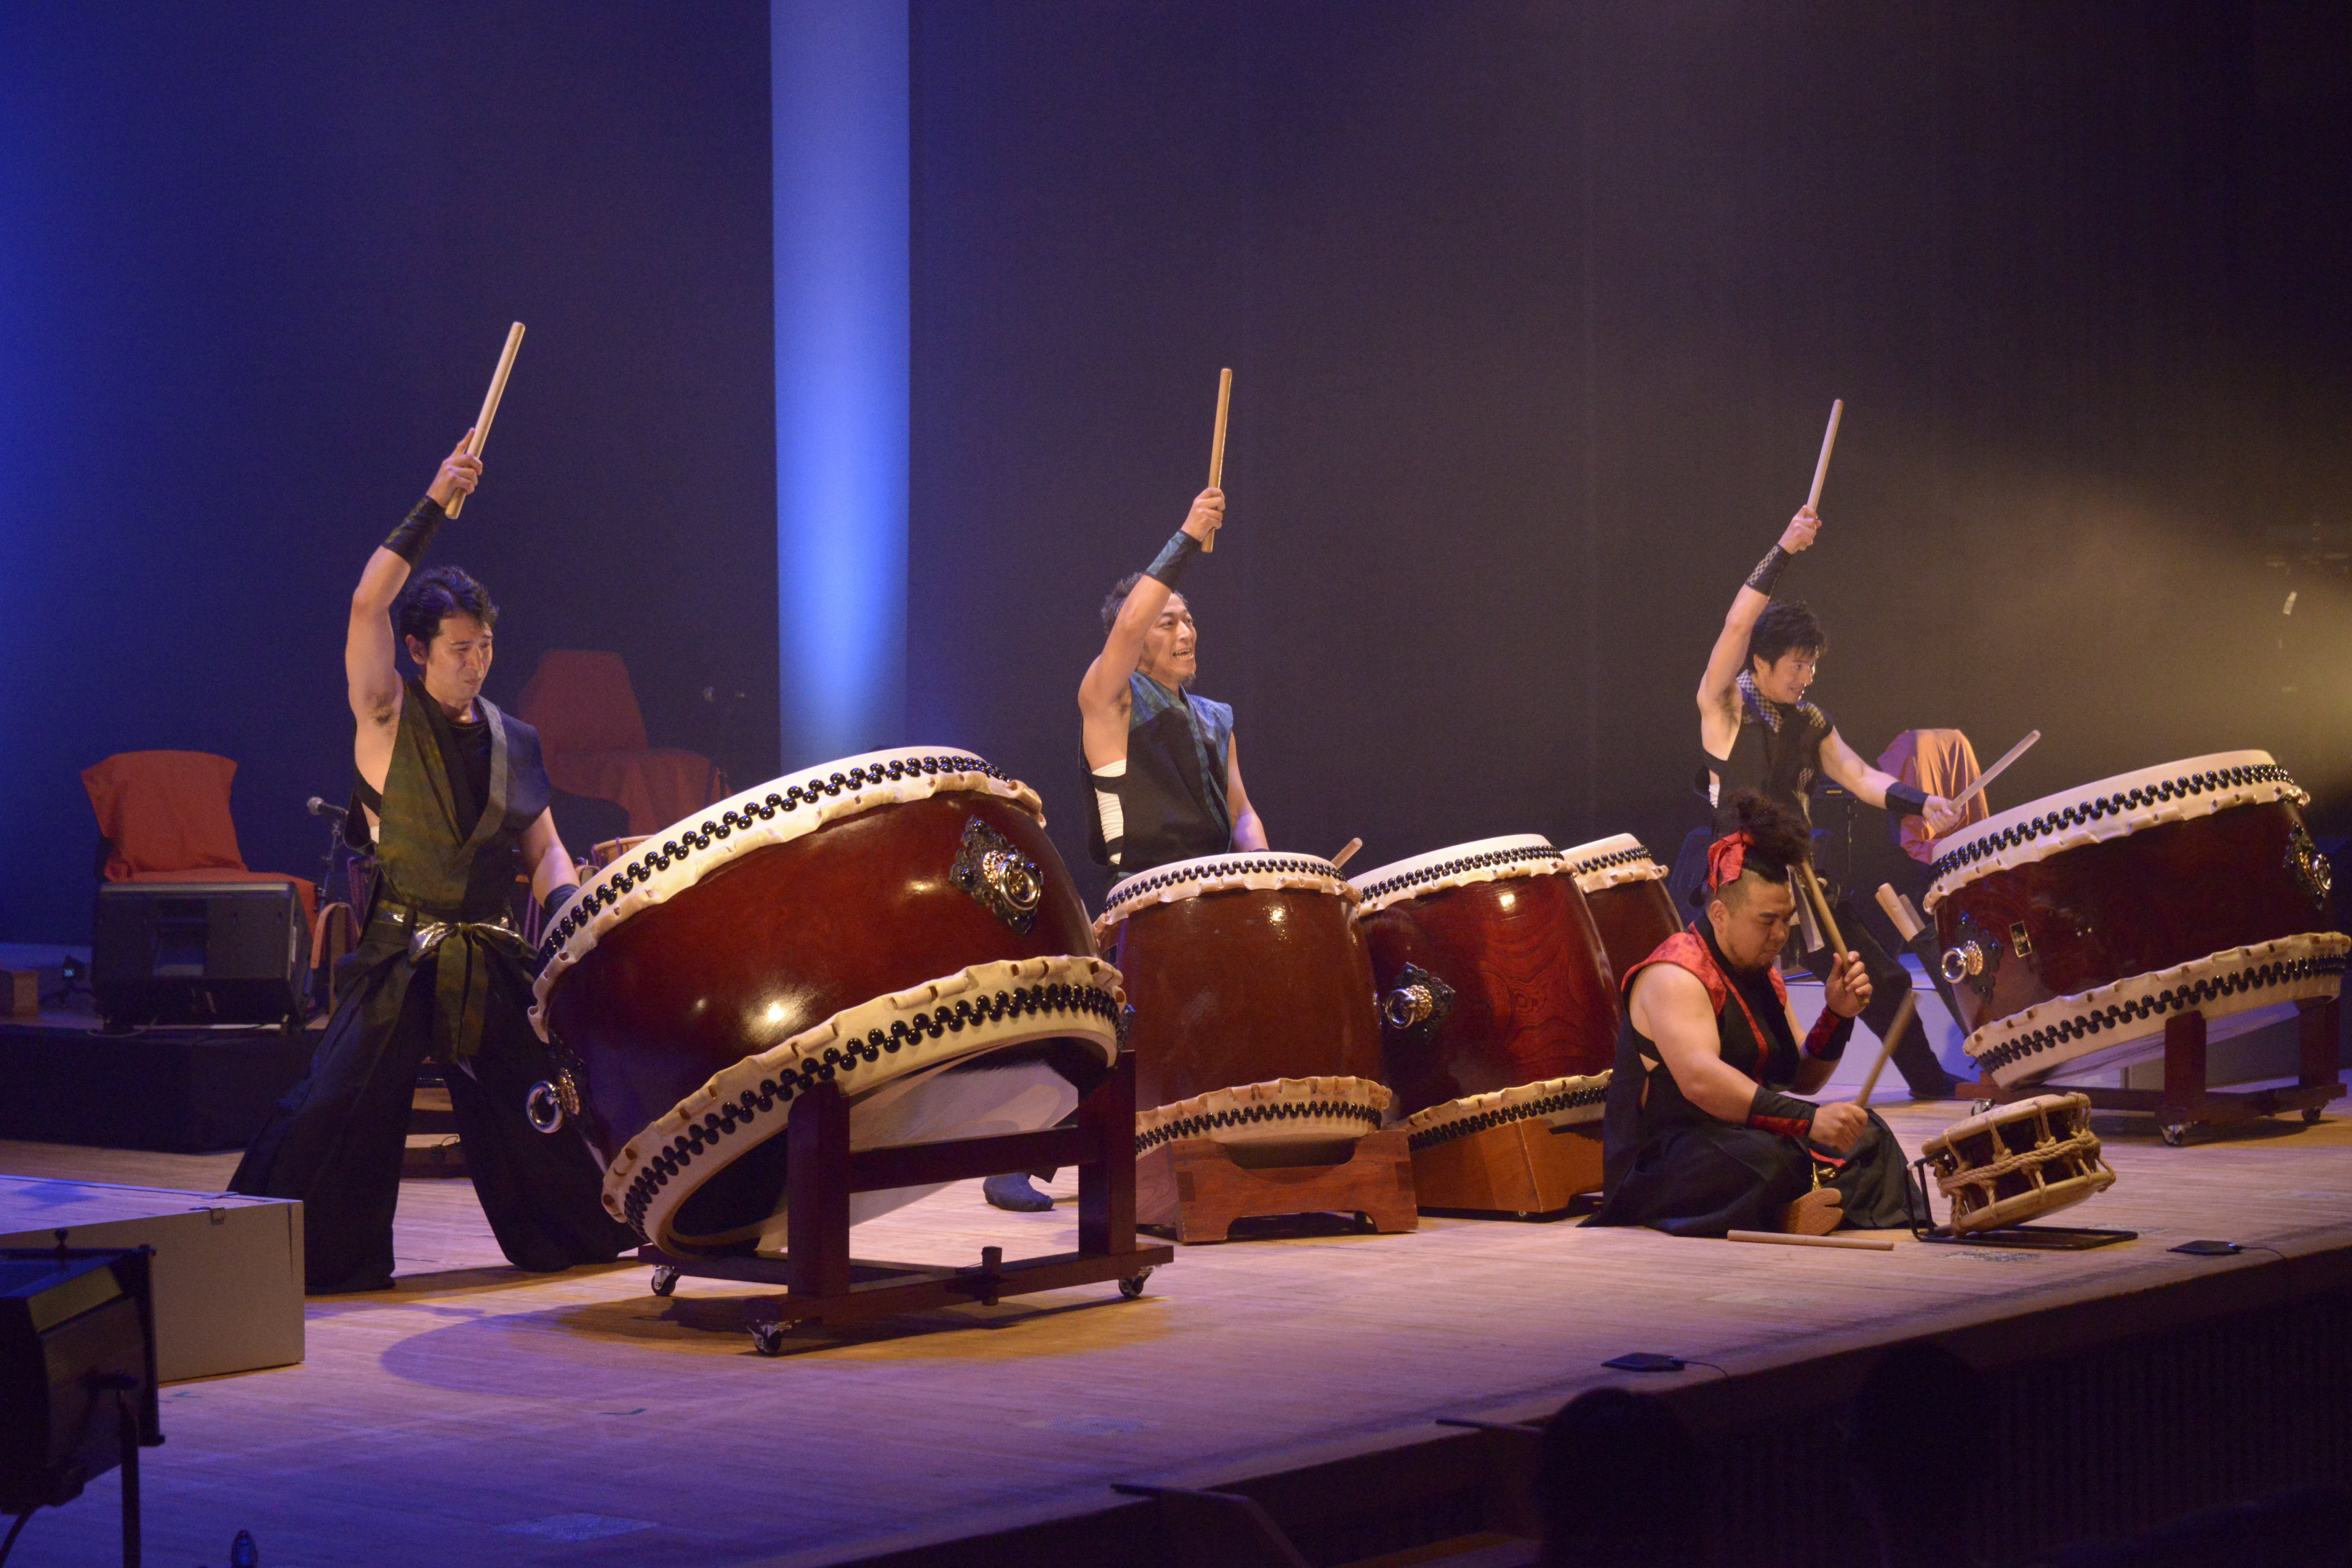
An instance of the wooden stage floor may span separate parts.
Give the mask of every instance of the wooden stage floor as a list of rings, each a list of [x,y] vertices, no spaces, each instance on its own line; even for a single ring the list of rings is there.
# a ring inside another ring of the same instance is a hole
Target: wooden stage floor
[[[781,1359],[761,1359],[739,1328],[740,1289],[689,1279],[664,1301],[635,1264],[533,1278],[504,1267],[467,1183],[412,1181],[402,1191],[395,1290],[309,1303],[306,1364],[166,1388],[163,1447],[147,1453],[143,1474],[151,1562],[220,1564],[237,1529],[252,1530],[271,1568],[449,1562],[484,1564],[808,1562],[1003,1518],[1093,1508],[1115,1481],[1178,1481],[1281,1467],[1286,1458],[1423,1430],[1437,1416],[1538,1409],[1618,1375],[1598,1364],[1622,1351],[1663,1350],[1704,1363],[1640,1386],[1760,1373],[1881,1343],[2276,1262],[2267,1252],[2200,1259],[2165,1250],[2190,1237],[2225,1237],[2296,1258],[2352,1248],[2352,1122],[2338,1114],[2314,1127],[2279,1120],[2166,1149],[2145,1119],[2099,1118],[2120,1181],[2071,1220],[2139,1230],[2138,1242],[2074,1255],[1899,1244],[1892,1254],[1675,1240],[1648,1232],[1430,1218],[1412,1236],[1303,1235],[1184,1249],[1134,1303],[1105,1286],[797,1340]],[[984,1207],[969,1183],[860,1228],[860,1257],[964,1263],[992,1242],[1020,1257],[1074,1246],[1075,1211],[1013,1216]],[[0,1173],[212,1190],[235,1160],[0,1142]],[[20,1563],[93,1568],[117,1561],[116,1482],[108,1477],[68,1510],[36,1516],[16,1550]],[[1948,1103],[1888,1110],[1908,1149],[1966,1110]]]

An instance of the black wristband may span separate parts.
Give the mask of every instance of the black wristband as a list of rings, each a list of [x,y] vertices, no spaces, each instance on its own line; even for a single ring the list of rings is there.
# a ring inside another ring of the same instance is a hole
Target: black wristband
[[[1803,1053],[1813,1060],[1834,1063],[1842,1058],[1853,1033],[1855,1020],[1852,1017],[1840,1016],[1825,1005],[1810,1030],[1802,1047]]]
[[[1746,580],[1746,586],[1769,597],[1782,571],[1794,557],[1777,542],[1760,561]]]
[[[1927,798],[1925,793],[1914,786],[1898,781],[1887,784],[1885,793],[1885,810],[1900,815],[1924,815]]]
[[[556,884],[541,900],[543,924],[551,925],[582,890],[579,883]]]
[[[418,502],[406,518],[384,541],[383,548],[415,566],[446,515],[442,507],[428,495]]]
[[[1746,1124],[1749,1127],[1801,1139],[1809,1137],[1817,1106],[1759,1084],[1752,1099]]]
[[[1146,570],[1145,574],[1160,582],[1172,591],[1176,589],[1188,565],[1201,552],[1200,543],[1190,534],[1180,529]]]

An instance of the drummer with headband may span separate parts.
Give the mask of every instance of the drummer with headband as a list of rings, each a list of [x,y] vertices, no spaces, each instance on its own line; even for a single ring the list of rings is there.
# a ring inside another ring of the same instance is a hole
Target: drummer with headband
[[[288,1094],[244,1156],[229,1190],[303,1201],[306,1291],[315,1294],[389,1289],[394,1267],[393,1223],[415,1079],[428,1056],[443,1063],[471,1178],[503,1253],[520,1268],[545,1272],[612,1258],[636,1238],[603,1211],[599,1165],[575,1135],[543,1137],[526,1119],[526,1095],[556,1071],[529,1023],[530,955],[507,912],[520,871],[551,915],[578,892],[577,879],[547,806],[551,789],[535,732],[481,698],[498,613],[481,584],[452,565],[412,573],[454,500],[475,489],[481,462],[461,443],[416,507],[370,557],[351,602],[345,656],[357,780],[344,834],[363,849],[373,825],[377,873],[360,942],[337,976],[343,993],[303,1082]],[[404,680],[394,658],[403,643],[417,671]]]
[[[1197,629],[1178,584],[1223,525],[1223,491],[1213,487],[1197,495],[1183,523],[1146,570],[1123,576],[1102,604],[1106,645],[1087,670],[1078,692],[1091,857],[1118,879],[1188,858],[1267,848],[1265,826],[1248,799],[1240,772],[1232,707],[1189,691],[1197,672]],[[1015,1174],[988,1178],[983,1186],[989,1201],[1000,1207],[1026,1211],[1049,1209],[1052,1200]]]
[[[1828,639],[1821,622],[1803,602],[1772,600],[1773,586],[1790,560],[1813,543],[1821,522],[1810,506],[1801,509],[1738,593],[1710,656],[1697,692],[1703,754],[1700,793],[1718,805],[1738,790],[1752,788],[1810,822],[1809,792],[1816,778],[1826,776],[1874,807],[1925,817],[1931,836],[1947,832],[1960,817],[1943,796],[1929,796],[1864,762],[1843,740],[1828,716],[1806,698]],[[1840,928],[1867,968],[1875,991],[1864,1022],[1884,1040],[1910,986],[1907,973],[1873,939],[1849,891],[1835,890],[1832,902]],[[1915,1099],[1946,1099],[1953,1094],[1954,1080],[1937,1061],[1922,1028],[1913,1027],[1897,1042],[1893,1059]],[[1834,961],[1826,942],[1808,940],[1801,956],[1815,978],[1827,978]]]
[[[1808,858],[1811,835],[1802,818],[1753,791],[1739,791],[1723,815],[1726,832],[1709,846],[1705,917],[1664,942],[1624,979],[1625,1010],[1604,1112],[1604,1201],[1591,1225],[1650,1226],[1673,1235],[1719,1237],[1735,1229],[1824,1234],[1843,1223],[1871,1229],[1908,1224],[1907,1174],[1899,1145],[1877,1115],[1853,1102],[1818,1104],[1797,1097],[1819,1090],[1830,1079],[1873,989],[1864,963],[1853,955],[1826,978],[1827,1006],[1801,1042],[1775,963],[1794,925],[1797,899],[1790,874]]]

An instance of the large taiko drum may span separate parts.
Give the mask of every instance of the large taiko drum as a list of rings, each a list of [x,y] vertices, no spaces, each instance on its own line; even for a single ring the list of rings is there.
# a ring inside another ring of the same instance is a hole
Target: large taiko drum
[[[831,1081],[847,1094],[852,1150],[1048,1128],[1066,1115],[1117,1057],[1118,974],[1098,959],[1083,902],[1045,830],[1037,795],[973,754],[938,746],[867,753],[759,785],[647,838],[599,871],[543,939],[533,1019],[577,1079],[573,1118],[606,1166],[606,1207],[667,1252],[698,1257],[774,1251],[784,1246],[785,1118],[798,1092]],[[854,1194],[852,1220],[869,1218],[933,1188]]]
[[[1612,973],[1583,895],[1567,874],[1559,851],[1541,836],[1516,836],[1473,842],[1381,867],[1352,879],[1360,900],[1357,923],[1369,951],[1381,1003],[1387,1082],[1405,1117],[1504,1090],[1605,1073],[1613,1058],[1619,1014]],[[1522,1097],[1532,1105],[1549,1096]]]
[[[2160,1053],[2168,1021],[2191,1009],[2202,1012],[2217,1036],[2243,1031],[2336,994],[2352,940],[2331,931],[2330,873],[2298,814],[2308,798],[2267,752],[2247,751],[2203,756],[2110,778],[1991,816],[1942,841],[1927,897],[1965,1029],[1967,1053],[2002,1087],[2043,1080],[2055,1069],[2100,1070]]]
[[[1567,871],[1583,893],[1611,967],[1613,982],[1622,984],[1623,976],[1685,925],[1666,888],[1667,868],[1656,861],[1636,837],[1622,834],[1560,851]]]
[[[1137,1073],[1138,1152],[1180,1139],[1203,1137],[1229,1144],[1336,1149],[1380,1128],[1393,1097],[1381,1082],[1381,1051],[1370,960],[1355,925],[1356,894],[1328,860],[1298,854],[1259,852],[1213,856],[1171,863],[1125,879],[1110,889],[1096,931],[1118,962],[1132,1015],[1127,1038]]]

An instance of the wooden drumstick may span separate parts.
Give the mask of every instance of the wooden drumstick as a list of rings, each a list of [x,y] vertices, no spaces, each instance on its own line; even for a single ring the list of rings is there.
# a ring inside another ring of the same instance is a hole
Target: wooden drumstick
[[[1891,884],[1882,883],[1875,896],[1877,902],[1906,945],[1916,939],[1924,925],[1912,910],[1907,901],[1892,888]]]
[[[1222,474],[1225,449],[1233,373],[1229,367],[1221,370],[1208,486],[1213,489],[1222,489]],[[1203,552],[1213,552],[1215,533],[1212,531],[1202,546]]]
[[[1341,868],[1361,848],[1363,842],[1360,837],[1351,838],[1332,858],[1331,862],[1335,869]]]
[[[1964,806],[1971,801],[2041,738],[2041,731],[2037,729],[2031,731],[1973,783],[1951,799],[1950,803],[1956,809]]]
[[[1835,399],[1832,405],[1806,505],[1818,515],[1818,507],[1842,417],[1843,399]]]
[[[1912,1026],[1916,1018],[1916,994],[1906,993],[1891,1027],[1884,1038],[1876,1059],[1866,1076],[1854,1101],[1857,1106],[1866,1108],[1880,1076],[1891,1057],[1895,1045],[1906,1028]]]
[[[478,457],[484,447],[525,331],[524,323],[517,321],[512,323],[467,449],[468,454]],[[467,496],[458,493],[445,510],[446,517],[454,519],[460,515]]]
[[[1863,1237],[1808,1236],[1790,1233],[1736,1230],[1727,1232],[1726,1239],[1738,1242],[1863,1250],[1893,1251],[1895,1245],[1894,1241]]]
[[[1822,890],[1809,863],[1800,862],[1795,868],[1821,919],[1833,952],[1842,968],[1849,954]]]

